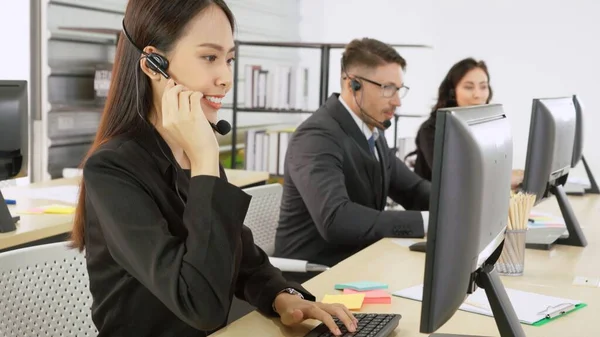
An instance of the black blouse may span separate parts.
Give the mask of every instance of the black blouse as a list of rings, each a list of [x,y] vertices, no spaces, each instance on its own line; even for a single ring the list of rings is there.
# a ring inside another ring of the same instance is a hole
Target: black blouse
[[[252,233],[243,223],[251,197],[227,181],[221,168],[221,178],[209,176],[190,177],[190,172],[181,170],[167,145],[154,128],[147,127],[143,130],[115,138],[101,146],[87,161],[84,168],[86,203],[85,236],[87,265],[93,299],[92,317],[100,336],[203,336],[225,325],[234,295],[249,302],[267,315],[276,315],[271,306],[277,294],[285,288],[294,287],[310,300],[316,299],[298,284],[288,282],[282,277],[281,272],[270,264],[267,255],[254,244]]]
[[[416,159],[414,168],[414,172],[424,179],[431,181],[432,177],[432,170],[434,150],[435,127],[436,121],[435,119],[430,117],[419,128],[416,139]]]

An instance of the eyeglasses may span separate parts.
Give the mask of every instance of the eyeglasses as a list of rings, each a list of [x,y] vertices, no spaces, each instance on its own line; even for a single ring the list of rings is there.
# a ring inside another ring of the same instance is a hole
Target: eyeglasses
[[[400,98],[404,98],[407,94],[410,88],[408,86],[402,85],[402,87],[398,88],[397,86],[389,84],[383,84],[358,76],[354,76],[357,78],[367,82],[375,85],[381,87],[382,92],[382,96],[386,98],[390,98],[394,96],[398,91],[399,93]]]

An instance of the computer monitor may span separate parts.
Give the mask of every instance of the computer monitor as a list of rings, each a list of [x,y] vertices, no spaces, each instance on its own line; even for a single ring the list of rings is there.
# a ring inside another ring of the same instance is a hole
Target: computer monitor
[[[571,167],[574,168],[581,162],[583,163],[586,174],[590,183],[590,187],[584,190],[585,193],[596,194],[600,194],[600,189],[583,154],[584,132],[584,118],[583,114],[584,110],[583,104],[577,95],[573,95],[573,101],[576,113],[576,118],[575,137]]]
[[[524,192],[536,195],[535,205],[540,203],[551,195],[555,195],[563,216],[569,235],[567,239],[559,239],[556,243],[585,247],[587,242],[569,202],[564,188],[572,163],[576,129],[576,109],[572,97],[533,99],[528,146],[522,188]]]
[[[503,111],[502,105],[491,104],[471,107],[440,109],[437,113],[430,205],[430,211],[420,329],[420,333],[433,333],[448,321],[468,296],[479,287],[485,290],[501,336],[525,336],[522,328],[494,266],[502,251],[508,220],[513,152],[512,134],[509,123]]]
[[[22,177],[27,175],[28,141],[29,135],[27,81],[14,81],[0,80],[0,180]],[[15,223],[20,218],[11,216],[4,197],[0,191],[0,233],[14,231],[16,228]]]

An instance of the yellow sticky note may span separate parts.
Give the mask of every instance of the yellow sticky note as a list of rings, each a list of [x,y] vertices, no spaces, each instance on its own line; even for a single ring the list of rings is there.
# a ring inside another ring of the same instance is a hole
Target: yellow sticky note
[[[42,208],[44,209],[44,213],[49,214],[71,214],[75,212],[75,207],[69,206],[56,205],[52,205]]]
[[[365,293],[358,293],[356,294],[330,295],[325,295],[322,301],[324,303],[328,303],[330,304],[337,303],[345,305],[348,309],[353,310],[357,310],[361,308],[365,297]]]

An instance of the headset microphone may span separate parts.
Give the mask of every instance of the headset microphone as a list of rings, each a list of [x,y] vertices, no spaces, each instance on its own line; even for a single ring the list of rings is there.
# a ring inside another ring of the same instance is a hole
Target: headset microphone
[[[229,133],[231,129],[231,126],[227,121],[223,120],[219,120],[216,125],[211,122],[209,122],[212,128],[218,133],[222,135],[225,135]]]

